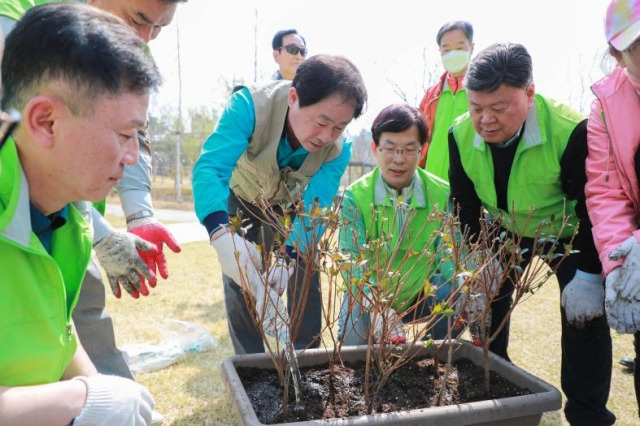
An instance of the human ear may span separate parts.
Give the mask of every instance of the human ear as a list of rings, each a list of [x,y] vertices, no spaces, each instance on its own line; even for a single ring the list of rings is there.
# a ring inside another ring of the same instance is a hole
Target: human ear
[[[293,107],[298,101],[299,100],[296,89],[292,86],[289,90],[288,95],[288,104],[289,108]]]
[[[370,144],[373,154],[375,155],[377,154],[377,150],[378,146],[376,145],[375,141],[372,140]]]
[[[56,111],[59,106],[59,102],[48,96],[42,95],[33,98],[28,102],[23,111],[21,124],[32,138],[42,146],[48,148],[53,146],[55,130],[55,123]]]

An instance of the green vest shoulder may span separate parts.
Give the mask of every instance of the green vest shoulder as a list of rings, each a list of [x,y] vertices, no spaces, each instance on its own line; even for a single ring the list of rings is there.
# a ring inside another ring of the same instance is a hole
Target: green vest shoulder
[[[543,234],[564,237],[569,237],[576,230],[571,226],[562,228],[563,221],[566,217],[571,225],[576,225],[575,202],[567,200],[561,186],[561,159],[573,130],[584,117],[567,107],[536,94],[534,106],[530,109],[524,127],[524,132],[517,148],[508,183],[507,196],[508,205],[513,207],[511,212],[498,210],[494,178],[494,168],[491,150],[475,130],[469,114],[459,117],[454,124],[453,131],[464,171],[473,183],[478,196],[491,215],[502,217],[502,225],[517,234],[531,237],[535,237],[539,226],[543,226]]]

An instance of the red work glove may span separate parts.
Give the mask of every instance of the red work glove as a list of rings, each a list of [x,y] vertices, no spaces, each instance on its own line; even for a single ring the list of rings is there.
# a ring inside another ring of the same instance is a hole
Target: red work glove
[[[168,279],[168,268],[165,254],[163,252],[163,244],[166,244],[174,253],[179,253],[181,249],[175,238],[165,226],[153,219],[146,218],[140,221],[132,221],[127,226],[128,232],[132,233],[145,240],[155,244],[157,248],[157,252],[149,252],[137,251],[154,275],[149,281],[150,287],[155,287],[157,283],[157,271],[163,279]]]

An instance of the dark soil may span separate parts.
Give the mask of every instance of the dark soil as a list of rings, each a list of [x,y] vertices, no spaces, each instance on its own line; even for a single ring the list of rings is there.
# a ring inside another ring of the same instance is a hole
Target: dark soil
[[[363,392],[364,374],[364,362],[335,365],[332,372],[325,366],[301,368],[303,401],[302,406],[294,409],[295,401],[293,386],[291,386],[291,403],[287,415],[282,414],[282,388],[279,384],[275,370],[263,370],[252,368],[239,368],[238,373],[255,411],[260,421],[265,424],[322,419],[343,418],[368,414]],[[530,390],[522,389],[496,374],[491,372],[491,392],[485,392],[483,384],[483,369],[465,359],[456,360],[450,370],[443,399],[438,405],[438,399],[444,379],[444,364],[438,365],[438,372],[434,375],[434,367],[432,358],[416,358],[394,373],[376,399],[373,413],[387,413],[428,407],[502,398],[530,394]]]

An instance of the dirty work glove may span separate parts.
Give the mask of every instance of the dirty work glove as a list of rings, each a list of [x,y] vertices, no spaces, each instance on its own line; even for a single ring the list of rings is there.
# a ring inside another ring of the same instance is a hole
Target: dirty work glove
[[[260,282],[252,285],[256,288],[255,295],[255,302],[257,318],[257,323],[262,325],[264,333],[270,336],[277,338],[279,342],[285,344],[289,339],[289,318],[286,303],[280,298],[276,289],[269,287],[265,290],[264,284]]]
[[[112,291],[116,298],[121,298],[121,285],[133,298],[138,298],[140,294],[147,296],[149,292],[145,284],[145,278],[150,281],[155,280],[155,276],[138,254],[138,250],[146,252],[153,256],[158,253],[155,245],[136,236],[126,232],[114,231],[95,243],[94,247],[100,263],[107,275]]]
[[[586,322],[587,322],[604,315],[604,301],[605,293],[600,274],[592,274],[577,270],[574,277],[562,291],[561,304],[564,309],[568,323],[578,328],[583,328]]]
[[[156,245],[157,253],[147,252],[139,250],[138,253],[145,262],[150,270],[154,273],[153,277],[149,281],[150,287],[155,287],[157,282],[157,272],[164,279],[168,279],[168,268],[166,258],[163,252],[164,243],[175,253],[179,253],[181,249],[173,235],[167,228],[152,217],[132,220],[127,219],[127,228],[128,232],[132,233],[143,239]]]
[[[627,299],[620,296],[618,285],[620,281],[620,274],[623,273],[621,266],[611,271],[606,278],[605,283],[605,309],[609,326],[620,333],[633,333],[640,330],[640,301]]]
[[[263,281],[267,283],[276,291],[279,296],[282,295],[287,288],[289,281],[294,274],[295,270],[295,262],[288,262],[282,257],[278,257],[271,268],[263,273]]]
[[[252,291],[255,298],[258,291],[261,295],[263,294],[254,284],[260,282],[261,262],[261,257],[255,244],[245,239],[238,234],[225,231],[224,233],[214,238],[211,242],[217,253],[221,268],[222,273],[230,278],[238,285],[243,287],[243,281]]]
[[[497,295],[497,292],[502,283],[503,277],[503,269],[497,255],[490,250],[486,249],[476,254],[476,264],[474,269],[477,273],[475,284],[480,287],[476,290],[485,294],[486,295]],[[491,292],[487,294],[487,290]]]
[[[475,285],[476,279],[471,273],[460,274],[457,278],[457,286],[462,287],[456,302],[456,315],[458,318],[453,328],[459,330],[465,322],[468,324],[469,330],[473,344],[477,346],[482,346],[483,342],[483,335],[489,337],[491,321],[491,308],[487,306],[487,295],[482,291],[476,291]]]
[[[121,425],[146,426],[151,422],[153,408],[155,404],[152,396],[146,388],[132,380],[116,376],[98,374],[89,377],[79,376],[72,379],[84,382],[87,388],[87,396],[82,412],[74,419],[73,426],[98,426]]]
[[[609,259],[615,261],[625,258],[623,263],[619,268],[615,268],[620,270],[615,276],[615,282],[612,282],[612,289],[617,291],[619,297],[630,300],[640,300],[640,244],[634,236],[631,236],[619,246],[610,252]],[[610,273],[606,280],[609,279]]]
[[[395,310],[390,307],[386,307],[382,312],[370,312],[370,317],[372,318],[376,343],[379,343],[384,340],[388,341],[394,345],[406,343],[406,337],[402,325],[402,320],[397,314]]]

